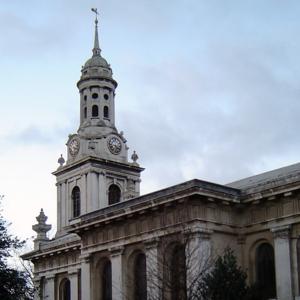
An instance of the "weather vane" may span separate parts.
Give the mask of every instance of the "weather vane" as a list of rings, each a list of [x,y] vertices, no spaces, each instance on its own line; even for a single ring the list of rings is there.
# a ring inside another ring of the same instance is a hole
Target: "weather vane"
[[[91,11],[95,13],[95,17],[96,17],[95,21],[97,24],[98,20],[97,18],[99,14],[97,8],[91,8]]]

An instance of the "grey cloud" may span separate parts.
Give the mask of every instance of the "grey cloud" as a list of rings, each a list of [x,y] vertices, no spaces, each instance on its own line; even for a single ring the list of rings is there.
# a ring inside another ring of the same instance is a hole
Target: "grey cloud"
[[[128,130],[130,145],[137,145],[143,164],[153,169],[148,174],[157,179],[157,183],[164,182],[173,183],[179,178],[185,180],[183,164],[186,158],[201,160],[201,164],[190,165],[194,174],[201,178],[224,183],[250,175],[257,169],[263,168],[265,159],[287,161],[289,152],[296,152],[300,145],[298,134],[300,127],[299,119],[300,109],[300,91],[298,87],[277,76],[274,70],[278,66],[275,58],[272,64],[265,64],[265,55],[272,61],[272,53],[262,53],[258,50],[236,48],[224,49],[216,60],[216,54],[213,50],[209,67],[202,72],[187,61],[176,60],[150,69],[141,69],[140,84],[143,88],[137,96],[140,107],[139,113],[127,111],[121,117],[122,127]],[[288,73],[288,64],[285,71]]]
[[[62,143],[64,138],[65,140],[70,131],[70,128],[55,128],[52,130],[47,130],[46,128],[42,128],[35,126],[30,126],[18,132],[14,133],[10,133],[9,135],[2,137],[2,141],[5,141],[6,143],[10,143],[14,145],[42,145]]]

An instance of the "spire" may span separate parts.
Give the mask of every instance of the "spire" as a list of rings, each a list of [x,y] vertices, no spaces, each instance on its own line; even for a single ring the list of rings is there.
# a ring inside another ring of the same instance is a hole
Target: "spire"
[[[93,8],[91,9],[95,14],[95,34],[94,41],[93,56],[100,56],[101,50],[99,46],[98,29],[98,19],[97,17],[99,13],[98,14],[97,8]]]

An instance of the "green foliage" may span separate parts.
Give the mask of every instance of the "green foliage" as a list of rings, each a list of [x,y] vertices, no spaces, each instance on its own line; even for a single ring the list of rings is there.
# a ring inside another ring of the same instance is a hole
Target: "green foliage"
[[[200,293],[202,298],[208,300],[241,300],[246,298],[248,292],[248,288],[246,282],[247,274],[237,265],[237,261],[231,249],[227,248],[223,256],[219,256],[211,272],[205,275],[201,283]]]
[[[33,299],[33,290],[29,283],[30,281],[30,274],[25,271],[20,271],[16,269],[9,266],[7,260],[9,258],[12,256],[12,251],[22,248],[26,242],[18,239],[9,234],[7,230],[8,224],[0,213],[0,300],[14,300],[19,299],[26,300]]]

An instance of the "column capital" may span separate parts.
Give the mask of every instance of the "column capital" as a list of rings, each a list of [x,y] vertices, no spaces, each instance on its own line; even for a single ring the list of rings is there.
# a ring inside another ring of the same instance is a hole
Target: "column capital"
[[[184,229],[183,234],[188,238],[195,238],[206,239],[210,239],[213,232],[212,230],[205,228],[202,227],[198,225],[188,228]]]
[[[272,228],[269,230],[272,232],[273,236],[274,239],[279,238],[284,239],[288,239],[290,236],[290,232],[291,226],[289,225],[283,225],[285,226],[280,226]]]
[[[98,169],[93,167],[89,170],[90,175],[91,174],[99,174]]]
[[[55,274],[49,274],[45,276],[45,279],[48,281],[56,279],[55,278]]]
[[[123,246],[117,246],[119,247],[114,247],[109,249],[111,256],[112,257],[114,257],[119,256],[123,254],[124,248]]]
[[[68,275],[72,276],[77,275],[78,275],[79,271],[79,269],[75,268],[71,268],[73,269],[68,270]]]
[[[91,255],[88,253],[83,253],[85,254],[81,254],[80,257],[79,257],[82,262],[89,263],[91,258]]]
[[[145,248],[148,250],[152,249],[153,248],[157,248],[160,240],[158,237],[154,237],[156,238],[147,239],[149,240],[144,241]]]

